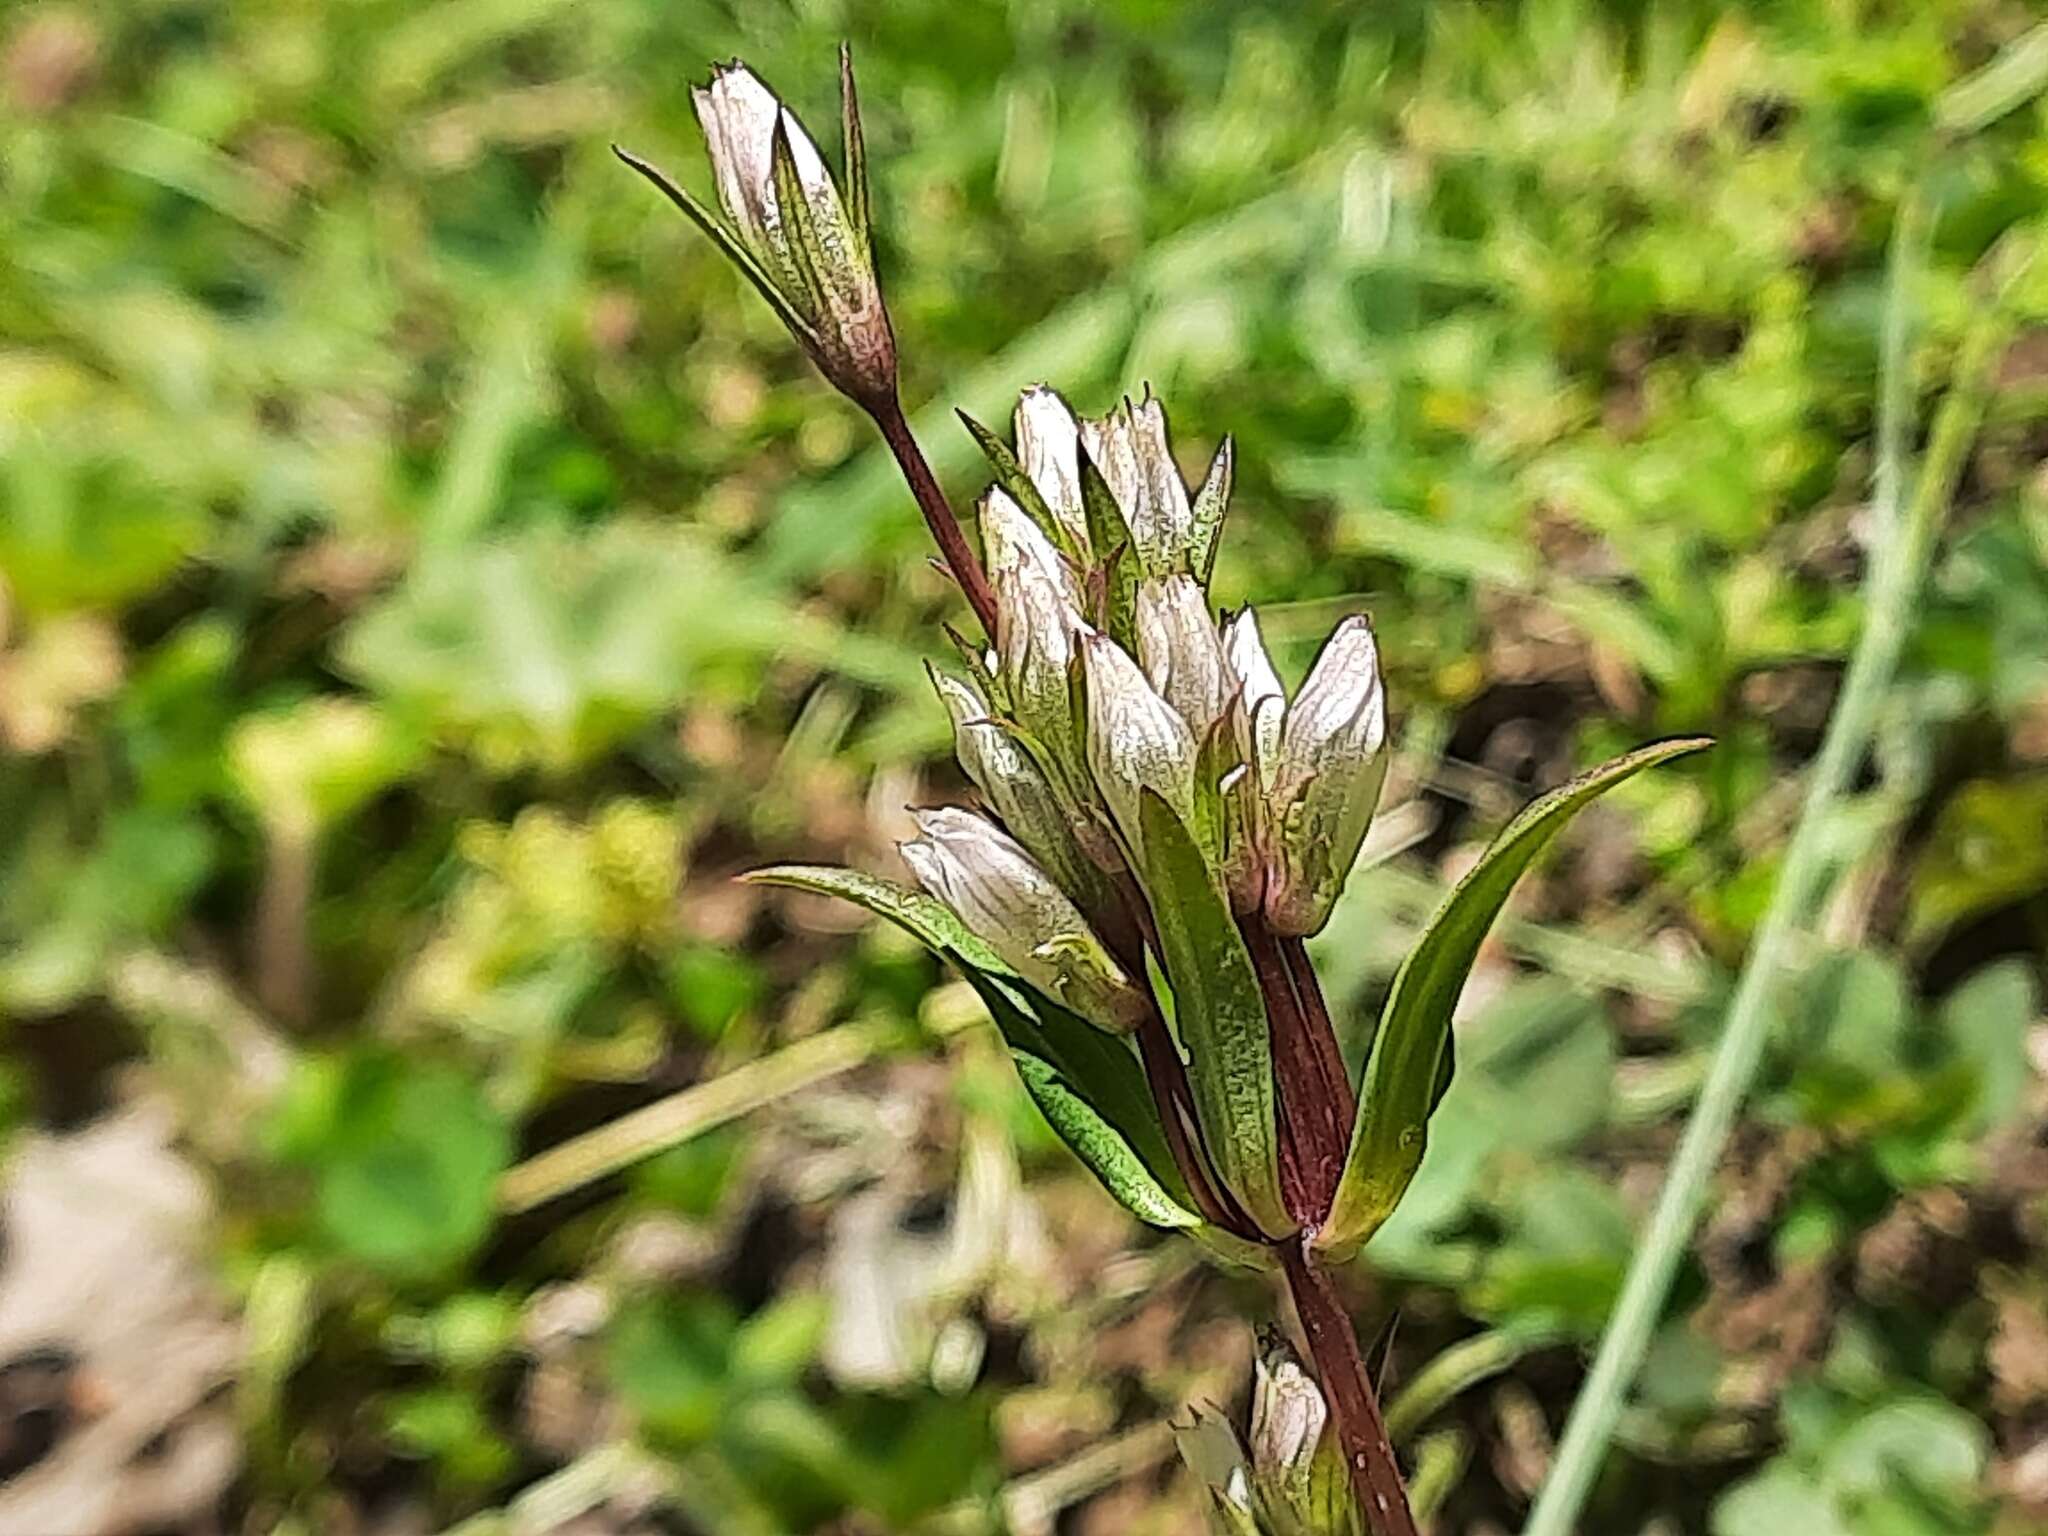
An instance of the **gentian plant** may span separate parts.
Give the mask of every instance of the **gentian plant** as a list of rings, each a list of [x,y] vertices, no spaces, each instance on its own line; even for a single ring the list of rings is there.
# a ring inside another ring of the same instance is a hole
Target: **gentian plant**
[[[751,878],[841,896],[899,924],[959,969],[1002,1031],[1025,1087],[1056,1131],[1117,1199],[1147,1224],[1187,1233],[1230,1262],[1277,1269],[1293,1296],[1315,1377],[1275,1342],[1263,1354],[1251,1447],[1211,1420],[1187,1439],[1225,1530],[1412,1533],[1415,1523],[1352,1325],[1328,1278],[1393,1212],[1422,1159],[1430,1116],[1451,1078],[1451,1015],[1477,950],[1520,875],[1581,807],[1626,777],[1705,743],[1666,741],[1610,762],[1541,797],[1516,817],[1449,895],[1396,975],[1354,1083],[1304,944],[1327,922],[1371,823],[1387,765],[1387,711],[1372,627],[1362,616],[1342,621],[1291,698],[1279,679],[1249,608],[1220,619],[1207,592],[1232,487],[1233,449],[1227,437],[1192,493],[1172,457],[1164,408],[1151,396],[1087,418],[1044,385],[1023,391],[1009,441],[966,419],[993,472],[978,509],[979,557],[913,440],[898,399],[895,337],[879,289],[863,143],[850,64],[841,50],[845,182],[836,180],[798,119],[741,63],[722,68],[693,97],[709,145],[722,216],[641,159],[619,152],[703,229],[751,280],[830,382],[874,418],[986,638],[956,639],[961,673],[934,678],[982,809],[929,809],[902,850],[916,887],[845,869],[782,865]]]

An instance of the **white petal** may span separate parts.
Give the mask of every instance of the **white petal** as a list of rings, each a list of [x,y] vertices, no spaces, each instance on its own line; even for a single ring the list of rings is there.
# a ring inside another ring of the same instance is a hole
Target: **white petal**
[[[1145,1003],[1070,899],[1013,839],[982,817],[953,807],[914,814],[921,837],[903,844],[900,851],[921,884],[1028,981],[1101,1026],[1122,1030],[1135,1024]]]
[[[1192,512],[1187,491],[1169,451],[1165,416],[1160,402],[1149,394],[1135,408],[1127,398],[1106,418],[1081,423],[1082,440],[1125,518],[1142,571],[1161,575],[1185,566],[1192,533]]]
[[[1198,739],[1222,714],[1229,699],[1228,671],[1221,643],[1203,591],[1190,575],[1177,575],[1141,582],[1136,595],[1135,627],[1140,656],[1148,680],[1183,717]]]
[[[1285,691],[1264,646],[1253,610],[1248,605],[1224,625],[1223,645],[1239,700],[1239,718],[1244,728],[1239,747],[1263,780],[1269,782],[1276,766],[1286,708]]]
[[[1082,641],[1087,688],[1089,765],[1098,789],[1128,842],[1135,848],[1140,840],[1140,790],[1151,789],[1185,820],[1193,820],[1197,746],[1185,721],[1152,687],[1131,657],[1108,636],[1092,634]]]
[[[1076,548],[1087,551],[1089,544],[1078,468],[1079,424],[1060,394],[1042,384],[1023,391],[1013,418],[1019,462],[1044,499],[1054,516],[1071,537]]]
[[[1278,789],[1284,795],[1335,759],[1366,759],[1379,751],[1385,737],[1385,702],[1374,637],[1369,623],[1359,616],[1346,619],[1330,637],[1288,711],[1280,749]]]
[[[715,70],[709,87],[692,90],[693,105],[706,138],[721,203],[727,215],[760,255],[781,261],[780,218],[775,199],[772,172],[772,138],[781,106],[773,94],[745,65],[737,64]]]

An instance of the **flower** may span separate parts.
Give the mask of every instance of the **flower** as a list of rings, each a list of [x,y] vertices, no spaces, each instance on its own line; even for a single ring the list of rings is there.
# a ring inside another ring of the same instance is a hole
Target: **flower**
[[[1135,623],[1139,654],[1146,677],[1181,716],[1198,740],[1224,715],[1233,691],[1228,660],[1202,588],[1191,575],[1179,573],[1142,582],[1136,592]]]
[[[1070,804],[1009,728],[992,718],[987,702],[966,682],[937,673],[933,678],[953,724],[956,758],[1007,829],[1085,914],[1098,923],[1110,922],[1116,914],[1116,896],[1099,856],[1089,850],[1100,845],[1084,813]]]
[[[1329,638],[1300,691],[1288,706],[1264,803],[1271,831],[1264,910],[1275,931],[1285,935],[1312,935],[1324,925],[1358,854],[1376,808],[1384,776],[1385,702],[1374,637],[1365,618],[1345,619]]]
[[[615,146],[615,151],[703,229],[760,291],[828,380],[870,411],[894,406],[897,374],[895,342],[876,274],[863,141],[849,52],[841,48],[841,83],[846,185],[843,193],[801,122],[752,71],[738,61],[715,70],[708,86],[692,90],[693,103],[707,143],[723,220],[653,165]]]
[[[1195,821],[1198,748],[1188,723],[1153,687],[1127,652],[1106,635],[1091,633],[1082,644],[1087,696],[1087,753],[1093,779],[1127,845],[1137,854],[1139,871],[1143,870],[1142,794],[1157,794],[1186,824]]]
[[[1014,414],[1017,457],[1024,472],[1038,490],[1052,516],[1067,535],[1072,546],[1086,553],[1090,548],[1079,466],[1080,427],[1068,405],[1057,392],[1041,384],[1023,390]]]
[[[1127,1031],[1144,1018],[1151,1005],[1106,949],[1073,902],[1016,841],[984,818],[954,807],[915,814],[920,836],[901,845],[901,853],[924,889],[944,903],[1024,979],[1090,1022],[1116,1032]]]
[[[1186,568],[1194,521],[1189,495],[1170,452],[1165,415],[1160,402],[1148,392],[1136,407],[1126,398],[1106,417],[1081,423],[1081,438],[1091,460],[1100,473],[1128,527],[1141,570],[1147,575],[1163,575]]]

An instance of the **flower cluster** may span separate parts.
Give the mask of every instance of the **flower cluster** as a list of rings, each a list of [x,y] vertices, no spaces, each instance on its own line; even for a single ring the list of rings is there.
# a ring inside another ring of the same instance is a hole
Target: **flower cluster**
[[[1059,395],[1042,386],[1025,392],[1015,417],[1019,474],[983,497],[980,522],[997,608],[997,636],[972,681],[941,679],[962,766],[995,812],[993,818],[954,813],[905,850],[921,880],[1020,972],[1051,982],[1056,996],[1104,1028],[1128,1028],[1135,1020],[1133,971],[1111,958],[1164,898],[1158,861],[1148,856],[1145,804],[1155,800],[1200,849],[1204,869],[1241,918],[1293,938],[1321,929],[1366,835],[1384,772],[1385,705],[1373,636],[1364,618],[1343,621],[1290,703],[1248,607],[1219,624],[1205,591],[1209,554],[1229,491],[1230,448],[1220,450],[1199,493],[1191,499],[1171,455],[1161,403],[1149,397],[1098,420],[1077,421]],[[1027,912],[1036,924],[989,921],[991,914]],[[1083,483],[1095,491],[1096,516],[1086,516]]]

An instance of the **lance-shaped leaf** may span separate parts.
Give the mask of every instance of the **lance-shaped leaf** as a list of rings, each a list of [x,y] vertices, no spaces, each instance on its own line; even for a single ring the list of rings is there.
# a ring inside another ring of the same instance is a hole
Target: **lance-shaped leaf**
[[[1331,1214],[1316,1239],[1318,1246],[1341,1253],[1356,1251],[1391,1214],[1420,1164],[1426,1145],[1427,1123],[1449,1077],[1452,1016],[1477,952],[1521,875],[1579,810],[1610,788],[1646,768],[1712,745],[1705,737],[1656,743],[1592,769],[1536,800],[1516,816],[1448,896],[1395,976],[1366,1066],[1352,1142]]]
[[[1188,1075],[1201,1136],[1221,1176],[1255,1224],[1274,1237],[1292,1230],[1280,1192],[1276,1108],[1270,1036],[1261,990],[1248,953],[1209,863],[1178,815],[1156,792],[1145,788],[1138,797],[1143,854],[1142,880],[1150,901],[1165,973],[1173,995],[1175,1027],[1189,1058]]]
[[[1121,1204],[1146,1223],[1173,1231],[1202,1226],[1201,1217],[1159,1181],[1122,1130],[1103,1117],[1094,1104],[1052,1062],[1032,1047],[1042,1028],[1019,1007],[1012,994],[990,977],[964,972],[1011,1047],[1013,1061],[1028,1093],[1057,1134]]]
[[[921,892],[852,869],[785,864],[749,873],[744,879],[838,897],[899,925],[958,969],[984,1000],[1043,1111],[1046,1105],[1022,1065],[1024,1055],[1041,1062],[1065,1087],[1065,1094],[1050,1095],[1066,1122],[1045,1111],[1054,1129],[1132,1212],[1152,1224],[1186,1226],[1187,1222],[1160,1223],[1155,1218],[1161,1196],[1201,1226],[1157,1114],[1143,1070],[1128,1044],[1080,1019],[1025,983],[942,903]],[[1116,1147],[1073,1110],[1078,1102],[1132,1154],[1137,1166],[1104,1170]]]

